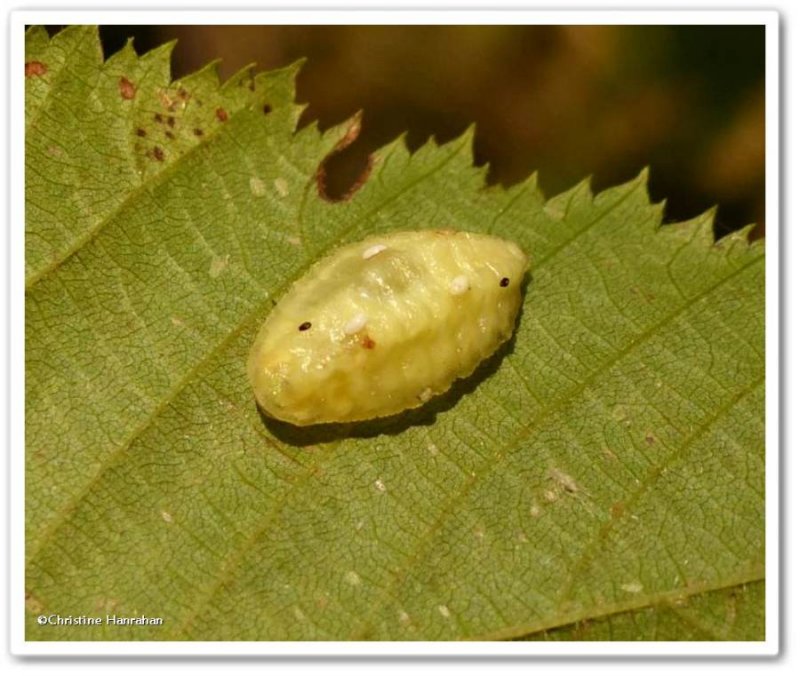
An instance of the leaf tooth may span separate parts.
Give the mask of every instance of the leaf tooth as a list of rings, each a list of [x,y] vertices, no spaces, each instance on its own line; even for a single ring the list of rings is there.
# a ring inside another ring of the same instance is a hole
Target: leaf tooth
[[[254,70],[257,64],[253,62],[250,63],[246,64],[232,75],[222,84],[221,91],[223,93],[238,86],[243,79],[254,79]]]
[[[210,61],[197,70],[174,82],[174,84],[186,87],[197,87],[202,84],[214,89],[219,89],[220,85],[219,68],[222,62],[218,57]]]
[[[376,150],[373,154],[376,162],[382,162],[389,156],[395,153],[400,153],[406,161],[410,158],[410,154],[407,143],[408,131],[404,131],[384,145]]]
[[[461,180],[467,175],[476,181],[475,187],[479,188],[485,185],[485,178],[486,168],[475,166],[473,148],[475,132],[475,123],[468,126],[460,135],[449,141],[439,144],[432,135],[426,140],[425,144],[412,154],[412,161],[426,162],[433,161],[437,158],[443,158],[450,154],[453,162],[451,176],[458,172],[462,173]]]
[[[751,223],[722,237],[717,241],[716,246],[727,251],[744,246],[746,248],[757,247],[763,245],[763,239],[751,240],[751,234],[757,226],[757,223]]]
[[[104,69],[113,69],[118,68],[123,69],[137,67],[139,59],[133,45],[133,38],[129,38],[122,48],[107,58],[104,65]]]
[[[587,176],[571,188],[554,196],[546,201],[543,210],[550,218],[557,221],[562,220],[568,216],[570,210],[581,204],[585,206],[589,206],[594,198],[591,187],[591,176]]]
[[[139,58],[143,64],[161,60],[167,60],[171,59],[172,53],[178,42],[176,38],[155,47],[142,54]]]
[[[660,232],[666,232],[673,235],[678,235],[682,239],[688,241],[695,240],[710,248],[714,243],[714,232],[713,230],[717,207],[713,206],[697,216],[688,220],[665,225]]]
[[[594,206],[601,206],[605,204],[611,204],[623,198],[633,204],[643,206],[650,205],[651,202],[647,185],[649,178],[649,168],[645,166],[636,177],[624,183],[611,187],[596,194],[593,200]]]
[[[99,31],[97,26],[93,25],[71,25],[56,33],[52,37],[50,41],[52,45],[66,46],[75,44],[84,41],[93,41],[100,47]]]
[[[38,42],[43,39],[49,43],[49,36],[44,26],[38,25],[32,25],[25,31],[26,45],[29,40],[34,40]]]

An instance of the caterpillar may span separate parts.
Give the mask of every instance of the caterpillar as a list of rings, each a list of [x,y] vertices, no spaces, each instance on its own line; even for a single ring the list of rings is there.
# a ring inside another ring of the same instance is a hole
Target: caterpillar
[[[259,331],[248,357],[247,370],[258,404],[268,416],[300,426],[364,420],[393,415],[422,405],[450,388],[456,379],[465,377],[511,337],[521,302],[521,287],[528,265],[528,257],[515,243],[493,236],[453,230],[422,230],[379,235],[338,248],[311,267],[276,304]]]

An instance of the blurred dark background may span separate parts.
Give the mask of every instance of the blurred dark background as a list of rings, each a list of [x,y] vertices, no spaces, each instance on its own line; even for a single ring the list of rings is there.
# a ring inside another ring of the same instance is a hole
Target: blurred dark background
[[[755,221],[763,235],[765,184],[765,32],[762,26],[112,26],[100,28],[106,56],[116,51],[131,37],[139,54],[175,38],[173,76],[180,77],[219,57],[223,79],[250,63],[267,70],[307,57],[298,82],[298,101],[308,104],[301,124],[317,119],[324,129],[363,109],[362,136],[328,166],[330,193],[344,192],[364,166],[368,153],[407,130],[410,147],[416,148],[432,135],[440,142],[456,137],[476,121],[476,163],[490,163],[489,181],[510,185],[538,169],[541,187],[551,196],[591,174],[596,191],[632,178],[643,166],[651,166],[651,193],[654,200],[667,199],[667,221],[682,220],[718,204],[718,236]]]

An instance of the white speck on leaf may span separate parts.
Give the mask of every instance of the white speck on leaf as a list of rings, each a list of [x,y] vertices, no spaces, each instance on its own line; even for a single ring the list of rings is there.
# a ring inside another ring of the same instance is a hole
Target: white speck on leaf
[[[263,180],[255,176],[250,178],[249,183],[251,192],[254,196],[261,197],[266,194],[266,186]]]
[[[361,583],[361,579],[359,575],[354,571],[348,571],[345,575],[345,580],[349,585],[354,586],[359,586]]]
[[[565,215],[564,209],[560,206],[549,201],[544,208],[544,212],[553,219],[559,221],[563,219]]]
[[[619,587],[624,591],[630,593],[638,593],[642,591],[643,587],[641,583],[637,581],[633,581],[622,585]]]
[[[574,493],[578,491],[578,486],[574,479],[568,474],[556,468],[551,468],[548,473],[549,478],[552,480],[562,488],[569,492]]]
[[[289,187],[287,181],[283,178],[279,177],[274,180],[273,184],[276,191],[281,198],[288,196],[289,192]]]
[[[230,257],[228,254],[223,257],[216,257],[212,259],[209,269],[209,275],[213,278],[218,278],[229,265]]]
[[[379,477],[374,483],[375,486],[377,490],[381,492],[385,492],[386,491],[386,487],[382,480]]]
[[[161,511],[161,516],[164,521],[168,523],[172,523],[173,519],[172,515],[168,512],[164,510],[165,511]]]
[[[438,610],[441,615],[446,618],[450,618],[450,612],[449,608],[445,605],[438,605]]]

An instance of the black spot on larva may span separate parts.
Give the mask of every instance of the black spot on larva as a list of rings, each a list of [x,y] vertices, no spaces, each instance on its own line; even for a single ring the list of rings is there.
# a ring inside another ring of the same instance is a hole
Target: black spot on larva
[[[163,122],[163,118],[161,114],[159,113],[155,113],[154,116],[154,120],[159,123],[161,123]]]
[[[167,123],[170,128],[174,128],[175,124],[175,117],[173,116],[168,116],[167,119]]]
[[[204,134],[203,130],[199,128],[195,128],[193,131],[194,135],[198,137],[200,137],[204,135]]]
[[[164,151],[159,146],[155,146],[153,149],[153,156],[156,160],[161,161],[165,160],[164,159]]]
[[[305,321],[298,326],[298,330],[301,331],[306,331],[310,329],[312,325],[311,322]]]
[[[189,94],[188,93],[185,89],[181,87],[178,91],[178,95],[181,99],[185,100],[189,98]]]
[[[510,282],[509,278],[505,277],[503,277],[500,281],[500,286],[503,287],[508,287],[510,283]]]
[[[272,112],[272,107],[269,103],[265,103],[262,109],[264,114],[266,115]]]
[[[137,136],[141,137],[145,137],[147,135],[145,129],[141,128],[137,128],[136,131]]]
[[[165,134],[169,139],[175,139],[175,135],[171,131],[167,130],[166,129]]]

